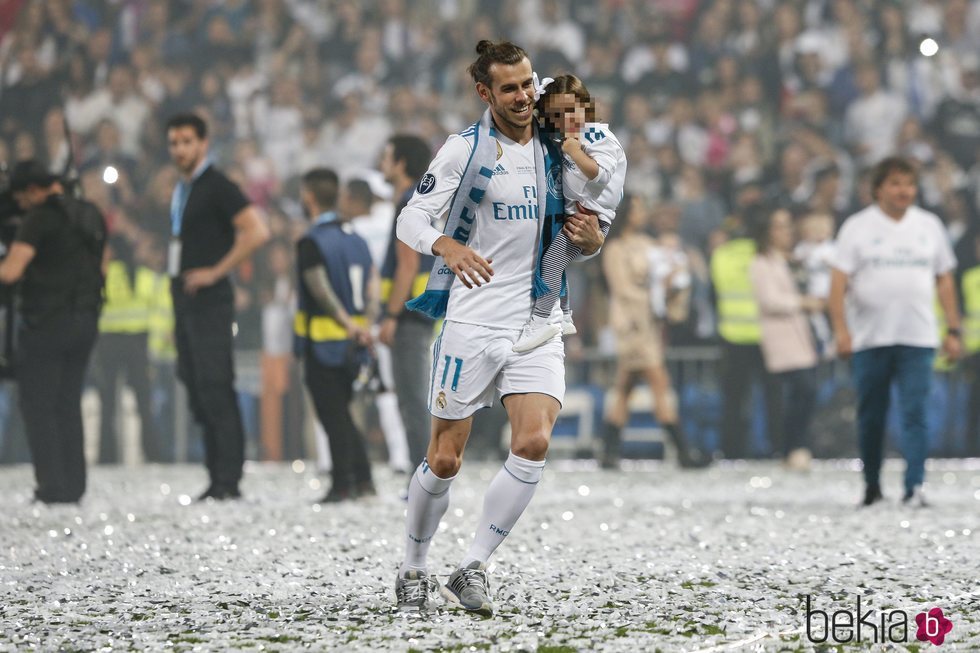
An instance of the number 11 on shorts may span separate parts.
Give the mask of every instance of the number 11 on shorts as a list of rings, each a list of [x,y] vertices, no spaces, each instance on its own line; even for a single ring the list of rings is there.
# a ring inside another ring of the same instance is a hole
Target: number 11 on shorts
[[[463,360],[457,357],[453,359],[450,355],[445,355],[444,369],[441,381],[441,388],[445,388],[448,376],[450,365],[455,361],[455,369],[453,375],[451,386],[451,391],[456,391],[457,389],[463,364]]]

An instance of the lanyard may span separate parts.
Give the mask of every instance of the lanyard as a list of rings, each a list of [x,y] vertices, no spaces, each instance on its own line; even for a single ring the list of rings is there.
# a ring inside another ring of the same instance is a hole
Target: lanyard
[[[170,211],[172,234],[175,237],[179,237],[181,232],[183,216],[191,190],[192,185],[211,164],[211,159],[207,156],[194,172],[189,181],[178,179],[173,191],[171,201]]]

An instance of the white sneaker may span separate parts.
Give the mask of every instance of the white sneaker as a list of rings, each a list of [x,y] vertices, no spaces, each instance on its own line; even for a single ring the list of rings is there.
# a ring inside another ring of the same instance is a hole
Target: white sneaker
[[[561,325],[553,323],[547,323],[542,318],[532,317],[524,326],[521,333],[512,350],[517,353],[523,353],[531,350],[547,342],[563,331]]]
[[[804,472],[810,471],[812,459],[812,455],[808,448],[796,448],[789,453],[785,460],[785,465],[787,469],[791,471]]]
[[[902,500],[902,505],[909,506],[916,508],[925,508],[930,506],[930,502],[928,501],[921,485],[916,485],[911,490],[907,490]]]

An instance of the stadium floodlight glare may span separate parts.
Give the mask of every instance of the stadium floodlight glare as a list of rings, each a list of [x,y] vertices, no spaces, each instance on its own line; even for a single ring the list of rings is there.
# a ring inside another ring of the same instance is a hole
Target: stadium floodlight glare
[[[115,184],[119,177],[118,171],[115,167],[111,166],[107,166],[104,170],[103,175],[103,181],[108,184]]]
[[[932,57],[938,52],[939,46],[937,42],[932,38],[926,38],[921,41],[919,49],[922,55],[928,57]]]

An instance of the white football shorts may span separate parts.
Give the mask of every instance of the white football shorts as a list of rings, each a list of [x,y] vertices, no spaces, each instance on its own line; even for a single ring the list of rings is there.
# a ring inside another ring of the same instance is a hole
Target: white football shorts
[[[465,419],[481,408],[493,405],[496,393],[502,398],[512,394],[539,393],[548,395],[563,403],[565,388],[564,347],[560,334],[544,344],[528,352],[516,353],[511,350],[520,334],[520,329],[495,328],[450,321],[446,321],[439,336],[433,344],[433,368],[431,377],[428,408],[431,414],[440,418],[452,420]]]

